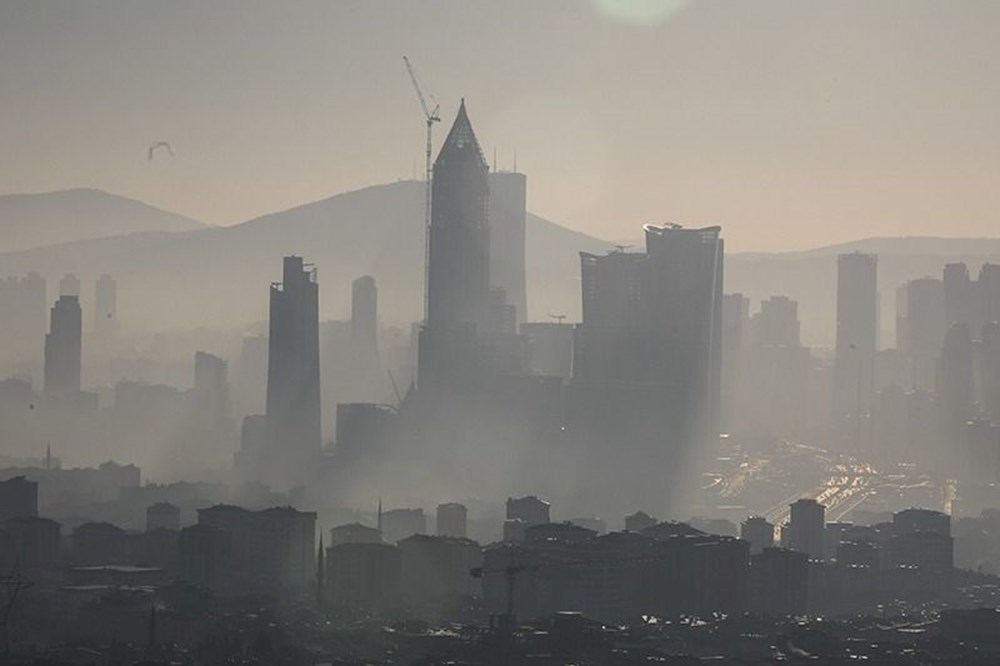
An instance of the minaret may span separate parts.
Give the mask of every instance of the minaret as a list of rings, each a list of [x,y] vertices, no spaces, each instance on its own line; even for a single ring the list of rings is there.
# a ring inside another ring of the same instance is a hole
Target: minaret
[[[317,565],[316,578],[317,588],[316,593],[317,609],[322,611],[324,607],[325,593],[325,552],[322,533],[320,536],[318,553],[317,558]]]

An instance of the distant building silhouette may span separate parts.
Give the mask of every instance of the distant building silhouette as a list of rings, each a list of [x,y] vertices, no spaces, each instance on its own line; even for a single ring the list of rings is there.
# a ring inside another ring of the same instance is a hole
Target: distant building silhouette
[[[583,320],[576,330],[568,428],[584,441],[602,478],[630,479],[635,499],[648,506],[666,509],[668,503],[692,499],[702,459],[718,432],[721,368],[721,319],[724,246],[719,227],[691,229],[645,225],[646,253],[616,251],[603,255],[581,253]]]
[[[515,309],[517,324],[527,321],[527,296],[525,270],[526,232],[526,177],[523,173],[501,171],[490,173],[488,177],[489,189],[490,264],[489,271],[491,287],[503,289],[511,306]]]
[[[50,330],[45,339],[45,379],[44,386],[46,394],[54,395],[78,392],[81,387],[82,347],[82,314],[78,296],[62,295],[52,308]]]
[[[38,483],[27,479],[23,476],[17,476],[0,482],[0,525],[13,518],[24,517],[34,517],[38,515]]]
[[[656,519],[642,511],[638,511],[625,517],[625,530],[631,532],[641,532],[656,525],[657,523]]]
[[[566,381],[570,380],[572,373],[573,341],[574,332],[572,324],[552,322],[525,322],[520,325],[519,329],[526,340],[528,352],[528,369],[531,374],[558,377]]]
[[[774,548],[774,525],[761,516],[752,516],[742,523],[740,537],[750,544],[750,554],[755,555],[761,553],[765,548]]]
[[[266,413],[267,443],[261,459],[247,460],[256,476],[283,485],[297,485],[310,475],[310,468],[321,448],[321,419],[318,323],[318,287],[315,271],[308,269],[299,256],[288,256],[283,259],[283,281],[270,286],[270,313]]]
[[[930,390],[934,388],[936,359],[943,344],[947,326],[944,299],[943,281],[932,278],[921,278],[908,282],[906,290],[906,323],[905,351],[909,359],[911,374],[911,383],[907,386],[916,389]]]
[[[822,559],[824,551],[825,507],[814,499],[801,499],[791,504],[790,521],[788,525],[788,547],[795,551],[805,553],[811,558]]]
[[[117,332],[118,328],[117,297],[117,283],[110,274],[102,274],[97,280],[95,286],[94,315],[94,329],[98,334],[106,337]]]
[[[393,544],[415,534],[425,534],[427,530],[426,516],[421,508],[400,508],[383,512],[381,520],[381,529],[385,542]]]
[[[42,359],[43,341],[47,326],[47,310],[46,281],[40,274],[33,272],[21,278],[13,276],[0,280],[0,336],[5,341],[0,351],[0,361],[15,361],[20,362],[26,359],[36,361]]]
[[[878,320],[877,255],[856,252],[838,256],[837,317],[833,402],[834,424],[846,441],[853,441],[853,449],[861,446],[861,424],[873,399],[874,385],[875,355],[878,349]]]
[[[436,512],[436,531],[437,535],[461,538],[467,537],[467,509],[464,505],[457,503],[445,503],[438,505]]]
[[[800,325],[798,317],[798,303],[785,296],[773,296],[761,302],[761,310],[755,317],[757,321],[757,343],[762,346],[789,346],[798,347],[800,343]]]
[[[351,321],[350,325],[352,346],[355,354],[371,359],[378,359],[378,292],[374,277],[367,275],[357,278],[352,282]]]
[[[81,284],[79,278],[73,274],[65,274],[59,283],[59,296],[74,296],[79,298],[81,294]]]
[[[176,531],[180,529],[180,508],[172,504],[165,502],[158,502],[147,507],[146,514],[146,531],[153,531],[161,529]]]

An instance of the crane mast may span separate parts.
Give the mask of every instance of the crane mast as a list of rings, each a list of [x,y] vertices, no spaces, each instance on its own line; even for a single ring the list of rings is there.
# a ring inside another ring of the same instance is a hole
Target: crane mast
[[[404,55],[403,60],[425,117],[426,129],[425,174],[425,230],[424,293],[424,320],[426,321],[429,314],[428,298],[429,290],[430,233],[432,198],[432,136],[433,124],[440,121],[439,112],[439,106],[431,95],[431,99],[436,102],[433,111],[429,108],[422,91],[412,65],[408,57]]]

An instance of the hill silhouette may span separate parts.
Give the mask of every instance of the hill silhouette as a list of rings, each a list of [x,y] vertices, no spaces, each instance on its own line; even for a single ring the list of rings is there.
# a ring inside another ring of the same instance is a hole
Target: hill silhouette
[[[403,323],[422,318],[424,242],[423,220],[424,186],[420,181],[401,181],[348,192],[227,227],[213,227],[173,233],[141,233],[67,243],[0,255],[6,275],[38,270],[51,279],[72,271],[88,282],[106,271],[119,279],[119,311],[124,327],[146,330],[168,330],[193,326],[229,326],[262,320],[267,317],[269,282],[280,279],[282,255],[299,254],[319,269],[321,318],[347,317],[351,279],[371,273],[378,282],[382,320]],[[529,214],[527,224],[527,271],[530,317],[541,319],[554,312],[579,317],[579,250],[602,252],[609,244]]]
[[[53,244],[87,240],[141,232],[167,232],[186,231],[206,227],[201,222],[154,207],[139,201],[97,190],[80,188],[43,193],[0,195],[0,249],[8,252],[40,247]]]

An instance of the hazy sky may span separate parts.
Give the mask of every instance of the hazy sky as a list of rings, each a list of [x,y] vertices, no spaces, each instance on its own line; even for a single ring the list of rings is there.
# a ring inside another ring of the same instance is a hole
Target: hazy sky
[[[410,55],[427,90],[442,104],[441,140],[463,95],[486,154],[497,150],[500,167],[510,167],[515,149],[519,168],[529,175],[529,209],[567,226],[611,239],[636,237],[640,223],[674,221],[687,225],[722,224],[730,250],[790,249],[877,235],[999,235],[1000,181],[1000,2],[926,1],[776,2],[645,0],[455,2],[258,2],[247,0],[140,2],[0,0],[0,192],[12,193],[90,186],[129,196],[212,223],[229,224],[347,190],[413,176],[422,170],[424,123],[400,57]],[[177,156],[146,161],[146,148],[154,139],[171,141]]]

